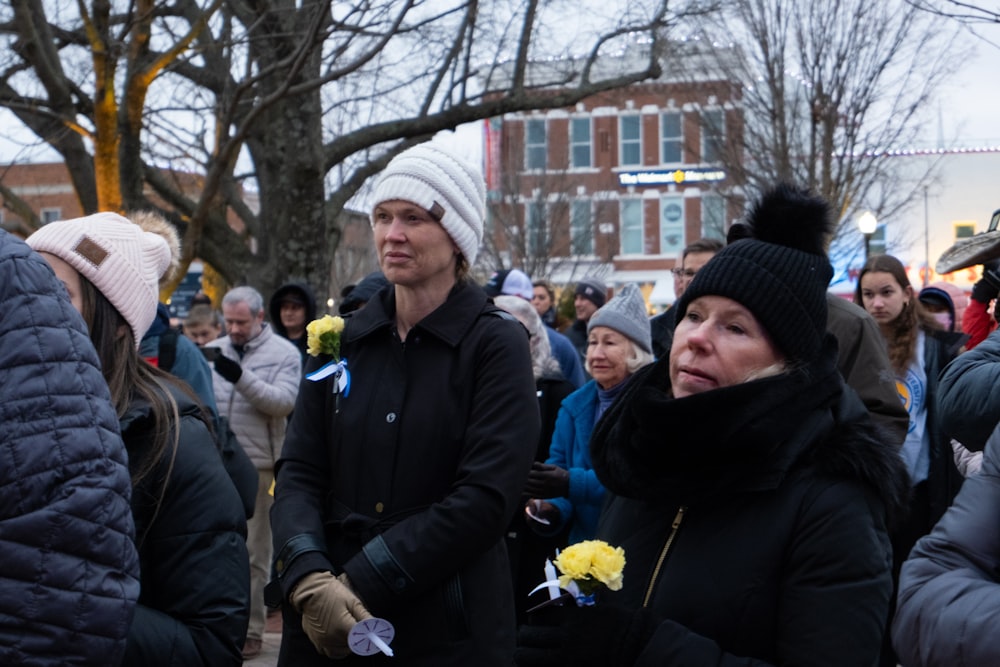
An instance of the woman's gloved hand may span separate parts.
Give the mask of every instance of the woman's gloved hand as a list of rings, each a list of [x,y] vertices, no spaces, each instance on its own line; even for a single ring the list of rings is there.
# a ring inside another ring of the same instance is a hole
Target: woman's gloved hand
[[[589,607],[578,607],[572,603],[567,606],[552,606],[532,614],[519,631],[515,662],[518,667],[606,667],[610,665],[628,666],[633,664],[660,623],[648,609],[631,610],[598,600],[596,605]]]
[[[524,495],[534,498],[542,498],[565,497],[569,495],[570,474],[567,470],[551,464],[534,462],[524,489]]]
[[[351,654],[347,641],[348,634],[355,624],[372,616],[354,593],[345,574],[335,576],[329,572],[314,572],[303,577],[290,594],[289,599],[294,609],[302,615],[302,628],[318,652],[328,658],[343,659]]]

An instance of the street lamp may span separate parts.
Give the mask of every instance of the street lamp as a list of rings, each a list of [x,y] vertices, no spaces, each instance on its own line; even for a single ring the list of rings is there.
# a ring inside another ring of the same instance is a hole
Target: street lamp
[[[865,261],[867,261],[870,251],[870,241],[872,234],[876,231],[877,225],[877,220],[874,214],[867,210],[858,220],[858,226],[859,230],[864,236]]]

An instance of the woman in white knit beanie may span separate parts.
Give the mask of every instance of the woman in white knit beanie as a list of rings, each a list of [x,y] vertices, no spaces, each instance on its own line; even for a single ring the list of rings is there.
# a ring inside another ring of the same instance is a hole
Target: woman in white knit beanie
[[[110,388],[128,455],[133,488],[131,503],[140,560],[140,598],[129,630],[124,665],[239,665],[248,616],[249,594],[249,563],[245,543],[246,524],[241,502],[224,468],[201,405],[187,386],[139,357],[138,343],[156,315],[159,280],[173,263],[169,225],[157,216],[141,216],[161,233],[153,233],[115,213],[99,213],[81,218],[50,223],[31,235],[26,242],[46,260],[66,286],[72,302],[83,317],[101,361],[103,375]]]
[[[480,171],[443,147],[430,143],[412,147],[395,157],[379,177],[371,209],[375,246],[381,269],[390,284],[345,318],[337,358],[323,353],[307,363],[306,373],[344,363],[351,381],[341,386],[342,370],[302,384],[276,472],[275,500],[271,514],[277,578],[285,613],[279,665],[324,666],[351,653],[346,638],[355,623],[372,615],[390,620],[396,629],[391,649],[409,664],[509,666],[514,652],[514,619],[510,575],[503,539],[538,441],[539,419],[527,335],[516,319],[492,305],[481,288],[466,278],[482,240],[486,191]]]

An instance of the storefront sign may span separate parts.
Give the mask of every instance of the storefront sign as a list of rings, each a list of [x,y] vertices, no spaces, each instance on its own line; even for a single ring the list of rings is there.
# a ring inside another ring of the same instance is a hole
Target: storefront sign
[[[656,186],[674,184],[710,182],[716,182],[724,180],[726,175],[724,170],[707,168],[693,168],[689,169],[663,170],[648,170],[621,172],[618,176],[620,186]]]

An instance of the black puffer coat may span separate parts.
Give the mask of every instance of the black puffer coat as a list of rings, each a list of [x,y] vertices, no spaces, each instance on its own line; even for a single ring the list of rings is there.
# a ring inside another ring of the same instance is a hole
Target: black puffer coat
[[[163,456],[133,491],[132,504],[141,564],[141,593],[129,634],[124,664],[146,667],[216,667],[242,664],[241,650],[248,622],[250,589],[245,517],[242,503],[222,464],[214,439],[198,415],[200,408],[178,391],[173,391],[182,417],[176,457]],[[149,404],[137,399],[120,421],[133,470],[146,458],[153,426]],[[169,470],[169,482],[163,494],[162,480]]]
[[[860,399],[844,386],[835,366],[833,346],[828,343],[823,361],[790,373],[678,399],[670,398],[667,359],[643,370],[597,426],[591,442],[594,468],[611,495],[598,528],[598,537],[625,549],[624,589],[606,600],[631,608],[647,607],[663,621],[639,653],[636,665],[700,665],[799,664],[840,666],[874,664],[878,656],[892,588],[885,512],[898,513],[909,481],[894,447],[878,437]]]
[[[139,591],[139,561],[134,547],[127,459],[113,406],[85,325],[49,266],[22,242],[0,229],[0,665],[105,667],[118,664],[125,649],[125,637]]]

